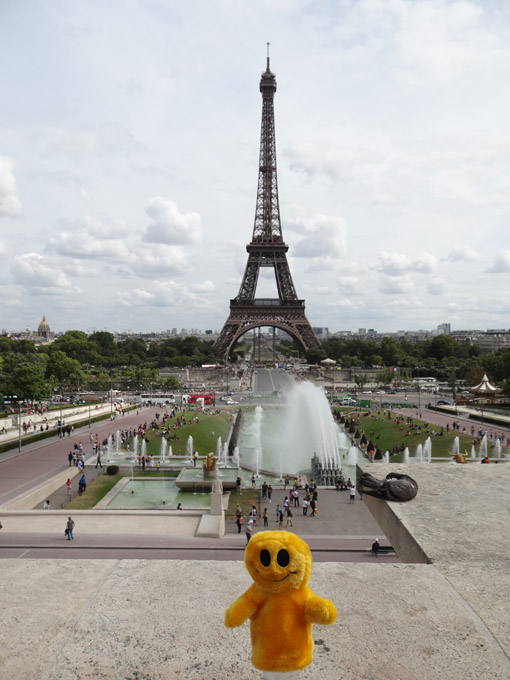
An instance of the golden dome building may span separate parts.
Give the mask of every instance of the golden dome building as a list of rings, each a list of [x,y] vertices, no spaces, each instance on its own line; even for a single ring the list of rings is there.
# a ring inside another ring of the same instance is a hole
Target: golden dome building
[[[43,317],[38,327],[37,336],[37,337],[41,338],[48,339],[52,336],[49,325],[45,317],[45,315],[43,315]]]

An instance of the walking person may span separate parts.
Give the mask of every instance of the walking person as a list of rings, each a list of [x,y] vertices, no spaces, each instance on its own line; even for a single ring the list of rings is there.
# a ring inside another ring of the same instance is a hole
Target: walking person
[[[279,519],[281,510],[280,504],[277,504],[276,511],[276,520],[278,523]]]
[[[315,498],[314,500],[313,496],[310,502],[310,506],[311,512],[310,517],[312,517],[312,519],[315,515],[316,505]]]
[[[97,469],[98,465],[101,469],[103,468],[101,460],[101,452],[99,448],[97,452],[96,464],[95,468]]]
[[[236,509],[236,523],[238,528],[238,532],[240,535],[243,522],[242,512],[240,506],[238,505]]]
[[[256,505],[252,505],[251,516],[253,521],[253,525],[256,525],[257,514],[257,510],[255,506]]]
[[[266,508],[264,508],[263,515],[263,525],[264,527],[268,527],[268,509]]]
[[[354,504],[355,500],[356,491],[354,486],[351,486],[349,490],[349,504]]]
[[[44,502],[43,507],[44,510],[49,510],[50,508],[50,501],[49,499]]]
[[[268,485],[267,492],[267,498],[269,502],[270,503],[271,503],[271,499],[273,490],[271,485]]]
[[[290,506],[287,510],[287,516],[286,527],[291,526],[293,526],[292,520],[293,516]]]
[[[72,484],[70,479],[68,478],[66,483],[67,491],[67,495],[70,496],[71,496],[72,492]]]
[[[75,524],[74,520],[70,517],[69,516],[66,525],[67,540],[74,540],[73,533],[73,531]]]
[[[283,526],[284,514],[282,510],[280,510],[279,515],[278,522],[279,520],[279,528],[282,529],[283,529]]]
[[[71,450],[68,455],[69,468],[70,467],[72,467],[73,463],[73,453]]]
[[[305,516],[307,515],[309,502],[305,498],[302,505],[303,515]]]

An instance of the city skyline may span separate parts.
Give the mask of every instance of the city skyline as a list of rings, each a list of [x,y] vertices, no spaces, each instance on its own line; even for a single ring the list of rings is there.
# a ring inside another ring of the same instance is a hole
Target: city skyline
[[[328,326],[332,331],[371,327],[383,332],[429,328],[448,322],[454,328],[508,328],[509,306],[504,291],[510,280],[510,248],[507,233],[510,99],[503,85],[510,69],[510,9],[502,2],[376,0],[314,3],[286,0],[258,4],[220,0],[183,5],[154,0],[130,0],[121,6],[90,3],[5,3],[0,9],[4,96],[0,120],[0,328],[36,328],[44,312],[53,331],[70,329],[145,332],[178,327],[220,330],[241,282],[254,221],[261,108],[259,78],[265,68],[266,42],[271,42],[271,70],[276,73],[275,123],[282,230],[293,280],[312,326]],[[262,277],[256,294],[273,297],[274,285]]]

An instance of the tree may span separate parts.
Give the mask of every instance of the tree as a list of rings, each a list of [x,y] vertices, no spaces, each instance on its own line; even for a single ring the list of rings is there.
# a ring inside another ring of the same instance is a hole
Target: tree
[[[392,372],[387,368],[385,368],[378,372],[377,376],[377,380],[380,384],[387,385],[391,384],[392,380]]]
[[[49,385],[45,379],[46,362],[45,358],[34,353],[30,355],[17,354],[11,353],[5,357],[2,376],[0,380],[0,388],[4,395],[15,395],[26,399],[39,400],[49,396],[50,392]]]
[[[356,374],[353,376],[356,386],[358,386],[360,390],[362,390],[364,386],[368,381],[368,379],[365,375],[361,374]]]
[[[77,388],[81,386],[85,383],[86,377],[81,368],[80,364],[77,360],[67,357],[65,353],[61,351],[53,351],[47,361],[46,370],[46,379],[50,381],[53,385],[67,385]]]

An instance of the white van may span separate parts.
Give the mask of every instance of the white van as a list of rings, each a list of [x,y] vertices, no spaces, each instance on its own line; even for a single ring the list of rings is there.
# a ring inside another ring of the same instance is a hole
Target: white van
[[[340,405],[345,406],[351,406],[356,405],[357,401],[349,397],[346,397],[341,400]]]

